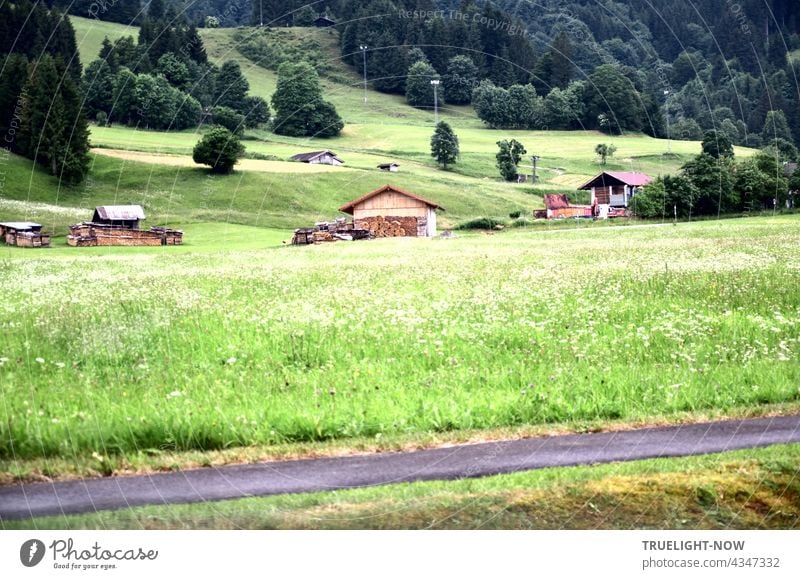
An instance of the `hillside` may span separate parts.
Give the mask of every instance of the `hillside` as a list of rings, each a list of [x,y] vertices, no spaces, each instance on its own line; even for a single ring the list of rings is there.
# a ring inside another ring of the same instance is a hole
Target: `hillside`
[[[330,148],[347,153],[348,166],[369,169],[386,160],[405,160],[408,169],[426,176],[435,169],[433,159],[429,157],[428,140],[433,128],[432,112],[407,106],[403,97],[368,90],[366,105],[360,78],[348,67],[343,65],[335,32],[310,28],[288,28],[279,30],[273,41],[287,43],[313,43],[317,48],[315,54],[321,61],[320,68],[328,71],[322,78],[325,94],[337,107],[347,124],[341,137],[322,141],[316,146],[304,139],[293,139],[262,131],[251,133],[258,141],[247,141],[248,151],[276,155],[283,159],[309,147]],[[672,142],[670,146],[675,156],[663,157],[667,149],[667,142],[639,135],[609,137],[593,131],[550,132],[546,131],[496,131],[485,129],[470,107],[443,106],[440,116],[453,125],[461,141],[462,161],[453,168],[456,174],[478,178],[490,177],[493,186],[503,189],[511,186],[498,182],[494,164],[495,142],[502,138],[517,138],[532,152],[542,157],[542,187],[568,190],[598,171],[593,149],[597,142],[612,141],[619,151],[607,168],[634,170],[657,174],[674,171],[699,150],[698,142]],[[204,29],[201,34],[210,60],[218,65],[229,59],[239,63],[253,93],[268,99],[274,90],[277,78],[269,63],[248,58],[238,49],[252,38],[267,37],[257,29]],[[93,145],[103,147],[188,154],[197,138],[193,133],[169,133],[157,137],[150,133],[115,127],[111,129],[93,127]],[[86,36],[96,23],[88,19],[72,18],[78,35]],[[127,30],[120,26],[103,23],[104,27],[121,36]],[[89,59],[93,48],[84,42],[81,55],[84,62]],[[435,171],[439,176],[455,177]]]

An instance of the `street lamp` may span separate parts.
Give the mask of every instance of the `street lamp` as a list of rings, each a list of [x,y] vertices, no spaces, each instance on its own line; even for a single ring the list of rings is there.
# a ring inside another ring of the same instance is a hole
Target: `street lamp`
[[[665,114],[667,127],[668,149],[668,154],[672,155],[671,154],[671,145],[670,134],[669,119],[668,100],[670,92],[669,90],[664,90],[665,100]]]
[[[537,179],[536,172],[537,163],[540,158],[540,156],[533,155],[531,156],[533,173],[532,176],[532,182],[535,183]]]
[[[363,58],[363,64],[364,86],[364,102],[367,103],[367,74],[366,55],[366,51],[369,47],[366,45],[360,45],[359,48],[361,50]]]
[[[431,85],[433,85],[434,91],[434,100],[435,120],[435,124],[438,125],[438,96],[437,89],[439,84],[441,80],[435,79],[430,81]]]

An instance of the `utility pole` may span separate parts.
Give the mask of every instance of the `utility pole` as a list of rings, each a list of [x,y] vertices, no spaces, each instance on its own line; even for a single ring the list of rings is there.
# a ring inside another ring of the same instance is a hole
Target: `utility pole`
[[[668,154],[671,155],[671,143],[670,134],[669,117],[668,102],[670,91],[668,90],[664,90],[665,100],[665,115],[667,128],[668,150]]]
[[[362,52],[363,60],[363,65],[364,87],[364,102],[367,103],[367,72],[366,55],[366,51],[369,47],[366,45],[360,45],[359,48]]]
[[[537,163],[540,158],[540,156],[533,155],[532,157],[531,155],[533,173],[532,176],[532,181],[534,184],[537,180],[537,176],[536,173]]]
[[[263,0],[259,0],[260,14],[260,25],[262,28],[264,23],[263,20]]]
[[[437,89],[439,84],[441,80],[435,79],[430,81],[431,85],[433,85],[434,91],[434,100],[435,120],[435,124],[438,125],[438,96]]]

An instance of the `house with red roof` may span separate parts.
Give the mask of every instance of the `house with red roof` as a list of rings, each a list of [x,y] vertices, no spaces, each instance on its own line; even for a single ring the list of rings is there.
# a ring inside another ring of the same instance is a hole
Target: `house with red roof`
[[[581,186],[578,190],[591,190],[591,205],[597,208],[596,214],[600,216],[608,215],[609,209],[627,208],[631,199],[640,188],[652,182],[652,178],[642,173],[630,172],[624,172],[604,171]]]

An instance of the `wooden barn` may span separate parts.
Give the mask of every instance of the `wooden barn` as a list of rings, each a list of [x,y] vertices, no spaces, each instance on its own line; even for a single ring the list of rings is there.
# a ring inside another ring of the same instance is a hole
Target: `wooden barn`
[[[336,166],[343,165],[344,161],[333,152],[329,150],[324,150],[298,154],[291,157],[290,160],[293,161],[315,164],[323,164]]]
[[[380,164],[377,166],[380,170],[388,172],[398,172],[399,170],[399,164],[393,162],[391,163],[386,163]]]
[[[435,203],[391,185],[387,184],[343,206],[338,210],[353,216],[356,229],[371,230],[377,237],[384,236],[435,237],[437,227],[436,210],[444,208]]]
[[[609,208],[627,208],[631,199],[640,188],[652,182],[651,178],[645,174],[632,172],[615,172],[605,171],[592,179],[578,189],[591,191],[591,205],[597,208],[597,212],[601,217],[608,213]]]
[[[49,247],[51,239],[50,235],[42,233],[42,225],[37,223],[29,222],[4,222],[0,224],[0,236],[5,244],[13,246],[26,247]]]

